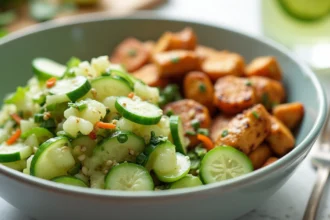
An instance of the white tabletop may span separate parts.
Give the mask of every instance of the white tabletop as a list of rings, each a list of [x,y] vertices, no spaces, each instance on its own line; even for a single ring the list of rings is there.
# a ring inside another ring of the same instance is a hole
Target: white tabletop
[[[260,27],[259,2],[258,0],[204,0],[167,0],[169,2],[157,9],[163,13],[183,17],[192,18],[195,20],[200,20],[231,27],[256,35],[262,35]],[[274,195],[266,201],[260,207],[239,219],[240,220],[302,220],[303,212],[312,189],[316,176],[315,172],[311,166],[309,158],[307,158],[298,168],[295,173],[283,187]],[[5,201],[0,198],[0,220],[28,220],[30,219]],[[330,187],[328,182],[318,216],[318,220],[330,220]]]

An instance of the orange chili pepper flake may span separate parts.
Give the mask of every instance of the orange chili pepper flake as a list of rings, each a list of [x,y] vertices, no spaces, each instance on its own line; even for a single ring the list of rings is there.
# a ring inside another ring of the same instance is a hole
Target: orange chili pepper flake
[[[57,79],[54,77],[52,77],[46,81],[46,87],[49,88],[53,88],[51,87],[55,86]]]

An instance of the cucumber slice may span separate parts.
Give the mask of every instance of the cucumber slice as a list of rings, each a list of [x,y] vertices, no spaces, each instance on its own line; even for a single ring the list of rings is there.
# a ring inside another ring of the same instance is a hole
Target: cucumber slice
[[[213,149],[206,154],[203,158],[201,163],[200,172],[200,176],[203,182],[206,184],[222,181],[240,176],[248,173],[253,171],[253,166],[249,157],[240,151],[232,147],[226,146],[221,146]]]
[[[129,74],[123,70],[115,69],[111,69],[111,67],[108,71],[108,73],[112,76],[116,77],[120,77],[126,80],[127,82],[130,86],[130,87],[134,88],[134,83],[138,81],[138,79],[134,77],[135,76]]]
[[[177,152],[181,152],[179,153],[186,154],[187,152],[187,145],[185,142],[184,130],[183,127],[182,122],[179,116],[175,115],[172,115],[170,118],[170,128],[173,141],[173,142],[176,147]]]
[[[73,151],[74,158],[75,157],[77,157],[81,155],[81,154],[85,154],[88,157],[92,156],[94,150],[97,144],[97,142],[89,137],[90,136],[80,136],[78,137],[72,141]]]
[[[32,65],[33,71],[37,77],[40,81],[45,81],[51,77],[60,78],[62,77],[66,70],[66,66],[60,64],[52,60],[45,58],[36,58],[32,61]]]
[[[12,169],[20,171],[24,171],[22,170],[25,169],[27,165],[27,161],[25,160],[19,160],[19,161],[4,163],[0,163],[3,165]]]
[[[79,162],[77,162],[70,170],[69,169],[67,173],[72,176],[73,176],[77,174],[78,174],[82,167],[82,164]]]
[[[49,88],[49,93],[53,95],[46,97],[46,101],[47,105],[57,104],[60,103],[70,101],[75,102],[86,94],[87,94],[90,89],[91,89],[91,85],[87,79],[88,78],[86,78],[82,76],[78,76],[73,78],[64,79],[57,81],[56,85],[50,89]]]
[[[90,187],[93,188],[100,189],[104,189],[105,187],[104,188],[105,182],[105,174],[102,172],[93,172],[91,176],[90,177]]]
[[[96,92],[95,99],[99,101],[103,101],[106,97],[111,96],[126,96],[131,92],[133,91],[132,87],[127,83],[127,81],[119,77],[105,76],[100,77],[95,79],[91,82],[92,88],[94,88]]]
[[[58,137],[52,138],[42,144],[37,151],[34,156],[31,163],[30,172],[31,175],[45,179],[52,179],[56,177],[61,176],[67,175],[67,173],[70,169],[74,167],[75,161],[71,153],[70,144],[69,140],[65,137],[61,136],[62,137]]]
[[[324,17],[325,16],[327,16],[330,10],[330,1],[328,0],[278,0],[279,3],[286,12],[293,17],[300,20],[307,21],[312,21],[320,19]]]
[[[105,162],[109,161],[124,162],[124,161],[135,162],[137,155],[143,151],[145,146],[144,139],[130,132],[120,131],[114,133],[111,137],[106,139],[100,144],[96,147],[93,153],[92,157],[85,160],[85,164],[90,170],[94,170],[103,166]]]
[[[27,158],[31,155],[32,155],[33,152],[31,147],[23,144],[21,143],[16,143],[16,144],[8,146],[9,145],[1,145],[0,148],[0,163],[13,162],[26,159]]]
[[[187,174],[186,176],[177,181],[172,183],[170,187],[170,189],[176,189],[183,188],[194,187],[203,185],[203,184],[199,177],[191,175],[192,174]]]
[[[118,97],[116,101],[115,106],[118,112],[125,118],[133,122],[144,125],[152,125],[157,124],[160,120],[162,116],[162,110],[155,105],[152,104],[148,102],[139,100],[140,99],[133,99],[126,97]]]
[[[114,167],[113,167],[107,175],[105,179],[105,188],[110,190],[133,191],[150,191],[154,190],[154,185],[153,180],[151,176],[147,170],[142,166],[136,164],[130,163],[123,163]]]
[[[189,173],[191,163],[189,157],[184,155],[180,153],[176,153],[176,160],[177,160],[176,164],[175,169],[169,172],[164,173],[157,170],[156,169],[154,170],[157,176],[160,181],[169,183],[177,181],[185,176]]]
[[[36,136],[39,143],[42,143],[49,139],[53,137],[53,134],[48,130],[44,128],[40,127],[36,127],[24,132],[21,136],[21,138],[26,139],[30,136],[33,135],[35,135]]]
[[[63,184],[75,186],[83,187],[87,188],[88,186],[81,180],[77,178],[70,176],[61,176],[59,177],[53,178],[52,181]]]

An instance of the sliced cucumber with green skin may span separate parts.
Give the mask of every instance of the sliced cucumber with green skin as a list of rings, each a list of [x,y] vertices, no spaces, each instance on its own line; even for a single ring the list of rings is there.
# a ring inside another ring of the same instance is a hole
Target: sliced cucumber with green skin
[[[65,72],[66,70],[66,66],[60,64],[52,60],[45,58],[35,58],[32,62],[33,71],[39,80],[44,81],[52,77],[59,78],[61,78]]]
[[[27,158],[31,155],[32,155],[33,152],[31,147],[21,143],[17,143],[9,146],[4,144],[0,146],[0,163],[13,162],[26,159]]]
[[[160,181],[169,183],[177,181],[185,176],[189,173],[190,169],[190,165],[191,165],[189,157],[177,152],[176,155],[177,160],[176,164],[175,169],[169,172],[164,173],[159,171],[155,169],[154,170],[157,176]]]
[[[34,134],[37,138],[39,143],[42,143],[51,138],[54,136],[50,131],[44,128],[40,127],[36,127],[24,132],[21,136],[21,138],[26,139],[30,136]]]
[[[39,148],[35,154],[32,160],[30,170],[30,175],[38,177],[45,179],[52,179],[56,177],[61,176],[67,175],[68,171],[74,167],[75,161],[71,152],[70,144],[69,140],[65,137],[61,136],[62,137],[58,137],[52,138],[43,143]]]
[[[179,116],[175,115],[172,115],[170,118],[170,128],[173,141],[177,151],[183,154],[186,154],[187,152],[187,146],[185,142],[184,130],[183,127],[182,122]]]
[[[110,190],[131,191],[150,191],[154,190],[154,183],[152,178],[149,172],[142,166],[136,164],[130,163],[122,163],[112,168],[107,175],[105,179],[105,188]]]
[[[131,92],[133,91],[132,87],[128,84],[126,80],[124,80],[119,77],[106,76],[102,76],[93,80],[91,83],[92,87],[96,91],[95,95],[95,99],[99,101],[103,101],[106,97],[111,96],[126,96]]]
[[[293,17],[303,21],[314,21],[323,18],[323,17],[328,15],[330,10],[330,1],[326,0],[279,0],[278,2],[287,13]]]
[[[0,163],[3,165],[12,169],[20,171],[24,171],[22,170],[25,169],[27,165],[27,161],[25,160],[19,160],[19,161],[4,163]]]
[[[64,79],[57,81],[55,86],[49,89],[49,93],[53,95],[51,95],[46,97],[46,104],[49,105],[61,103],[70,101],[74,102],[76,101],[87,94],[91,88],[91,84],[89,82],[86,77],[80,76],[79,76],[72,78]]]
[[[137,79],[132,75],[131,75],[126,72],[119,70],[115,69],[112,69],[108,70],[108,71],[111,76],[118,76],[126,80],[130,86],[130,87],[134,88],[134,84],[139,80]]]
[[[118,97],[116,101],[115,106],[118,112],[125,118],[133,122],[144,125],[152,125],[157,124],[160,120],[161,118],[163,113],[161,109],[155,105],[152,104],[148,102],[139,100],[140,99],[133,99],[126,97]]]
[[[200,176],[202,181],[206,184],[223,181],[237,177],[248,173],[253,171],[253,166],[249,157],[240,151],[232,147],[226,146],[221,146],[213,149],[208,152],[203,158],[201,163],[200,172]]]
[[[135,162],[136,156],[144,150],[145,146],[144,139],[130,132],[118,131],[110,137],[106,139],[97,146],[94,150],[92,157],[84,161],[86,166],[90,169],[94,170],[108,161],[125,162],[123,161]]]
[[[62,176],[54,178],[51,181],[68,185],[83,187],[87,188],[88,186],[81,180],[77,178],[70,176]]]
[[[183,188],[194,187],[203,185],[203,184],[199,177],[191,175],[192,174],[187,174],[186,176],[177,181],[172,183],[170,187],[170,189],[176,189]]]

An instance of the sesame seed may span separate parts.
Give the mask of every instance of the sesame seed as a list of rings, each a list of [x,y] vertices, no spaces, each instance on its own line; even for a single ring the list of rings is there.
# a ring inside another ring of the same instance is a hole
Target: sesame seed
[[[80,151],[82,152],[86,152],[87,148],[85,146],[81,146]]]
[[[112,123],[116,125],[118,121],[117,119],[113,119],[112,122]]]
[[[51,117],[51,113],[49,112],[45,112],[43,115],[43,119],[46,120],[47,120]]]
[[[61,152],[65,152],[69,150],[69,147],[68,146],[64,146],[61,148]]]
[[[38,149],[37,147],[33,147],[33,151],[35,154]]]
[[[196,113],[194,109],[190,109],[188,113],[188,115],[190,118],[194,117],[195,113]]]
[[[79,156],[78,159],[80,161],[84,161],[86,158],[86,156],[87,155],[83,154]]]
[[[94,98],[96,98],[97,94],[97,92],[95,88],[93,88],[92,87],[91,92]]]
[[[135,151],[131,149],[129,149],[129,153],[130,155],[134,155],[135,153]]]
[[[113,163],[113,161],[109,160],[106,161],[106,166],[111,166]]]
[[[87,176],[88,174],[88,168],[84,166],[82,168],[82,173]]]
[[[107,174],[108,172],[107,168],[106,170],[105,168],[103,171],[104,174]]]

